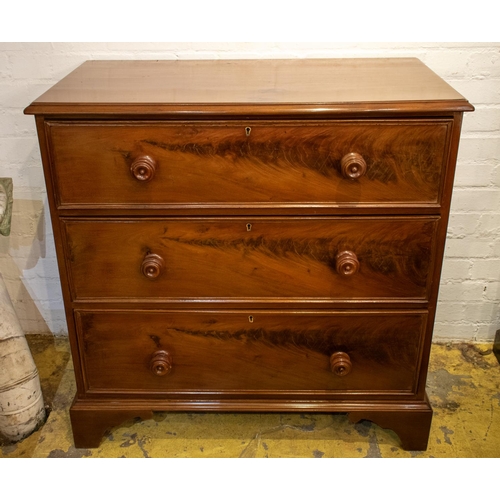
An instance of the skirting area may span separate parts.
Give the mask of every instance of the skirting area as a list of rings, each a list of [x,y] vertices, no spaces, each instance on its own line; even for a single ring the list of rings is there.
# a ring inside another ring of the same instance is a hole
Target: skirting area
[[[400,449],[397,434],[369,422],[352,425],[345,414],[252,414],[182,413],[159,413],[150,421],[131,421],[113,429],[96,449],[74,449],[68,412],[75,390],[75,385],[67,338],[44,336],[29,336],[28,340],[40,374],[45,403],[50,407],[50,414],[44,426],[20,443],[2,445],[0,455],[4,458],[27,457],[180,457],[273,457],[329,458],[396,457],[500,457],[500,366],[491,350],[491,345],[433,345],[428,380],[428,392],[434,412],[428,450],[424,452],[408,452]]]

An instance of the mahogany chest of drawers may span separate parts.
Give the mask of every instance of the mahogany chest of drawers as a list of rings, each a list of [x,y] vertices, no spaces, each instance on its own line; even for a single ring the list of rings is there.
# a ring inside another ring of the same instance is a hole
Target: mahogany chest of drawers
[[[82,65],[29,106],[25,113],[35,114],[46,181],[77,384],[77,394],[70,412],[76,447],[97,447],[106,429],[132,417],[149,418],[155,410],[348,412],[352,421],[368,419],[396,431],[406,449],[426,449],[432,412],[424,391],[462,117],[473,106],[416,59],[347,59],[343,60],[179,61],[91,61]]]

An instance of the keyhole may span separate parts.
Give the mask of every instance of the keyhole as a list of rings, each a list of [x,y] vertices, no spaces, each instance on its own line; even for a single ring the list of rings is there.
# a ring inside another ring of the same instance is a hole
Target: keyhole
[[[247,137],[250,135],[251,131],[251,127],[247,127],[246,126],[245,131]]]
[[[252,224],[248,223],[247,222],[247,226],[246,224],[247,231],[251,231],[252,227]]]
[[[248,318],[250,323],[253,323],[254,319],[252,315],[251,314]]]

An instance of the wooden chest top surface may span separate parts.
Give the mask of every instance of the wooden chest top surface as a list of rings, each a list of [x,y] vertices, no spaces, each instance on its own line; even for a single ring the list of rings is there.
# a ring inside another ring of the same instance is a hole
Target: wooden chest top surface
[[[421,109],[446,109],[450,111],[469,111],[474,108],[455,90],[416,58],[385,59],[367,59],[249,60],[115,61],[87,61],[41,96],[25,112],[29,114],[69,112],[68,107],[79,107],[78,112],[99,112],[105,105],[107,112],[154,113],[196,105],[201,110],[200,105],[231,107],[231,112],[244,111],[242,106],[257,105],[266,109],[266,105],[275,105],[282,111],[314,111],[320,113],[348,108],[351,112],[358,109],[386,111],[408,103],[418,103]]]

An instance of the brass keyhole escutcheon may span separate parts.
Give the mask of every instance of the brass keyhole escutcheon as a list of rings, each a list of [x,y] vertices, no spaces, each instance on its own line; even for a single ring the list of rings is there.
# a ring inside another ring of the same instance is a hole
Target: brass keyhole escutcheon
[[[251,314],[248,318],[250,323],[253,323],[254,319],[254,318]]]
[[[252,224],[251,223],[247,223],[246,226],[247,231],[251,231],[252,227]]]
[[[246,126],[245,131],[247,137],[250,136],[251,131],[251,127],[247,127]]]

